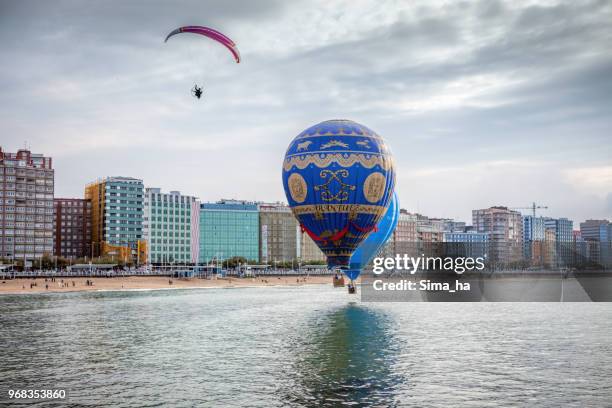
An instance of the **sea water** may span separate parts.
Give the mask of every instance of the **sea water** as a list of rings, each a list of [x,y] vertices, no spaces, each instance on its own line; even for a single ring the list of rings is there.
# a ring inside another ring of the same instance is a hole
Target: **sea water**
[[[0,405],[15,404],[6,399],[7,389],[66,389],[66,401],[44,405],[144,407],[153,406],[191,407],[196,406],[425,406],[438,407],[461,406],[609,406],[612,400],[612,303],[364,303],[342,290],[330,286],[119,292],[0,295]]]

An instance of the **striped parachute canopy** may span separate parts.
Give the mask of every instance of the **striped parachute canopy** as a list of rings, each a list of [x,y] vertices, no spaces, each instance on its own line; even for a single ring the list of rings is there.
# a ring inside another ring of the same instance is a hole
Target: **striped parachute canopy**
[[[240,54],[234,42],[230,38],[226,36],[222,33],[218,31],[208,27],[198,26],[186,26],[184,27],[180,27],[174,30],[167,35],[165,42],[170,38],[175,35],[182,33],[191,33],[201,35],[207,37],[220,43],[226,47],[230,51],[234,57],[236,63],[240,63]]]

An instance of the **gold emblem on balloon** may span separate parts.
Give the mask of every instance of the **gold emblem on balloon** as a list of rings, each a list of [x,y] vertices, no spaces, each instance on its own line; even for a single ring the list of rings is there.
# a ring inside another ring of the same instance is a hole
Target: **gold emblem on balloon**
[[[307,183],[301,175],[297,173],[294,173],[289,176],[288,181],[288,185],[290,193],[292,199],[298,203],[302,203],[305,201],[307,194]]]
[[[367,201],[371,203],[375,203],[381,200],[384,194],[386,183],[386,177],[382,173],[378,172],[374,172],[367,177],[364,183],[363,188],[364,195]]]

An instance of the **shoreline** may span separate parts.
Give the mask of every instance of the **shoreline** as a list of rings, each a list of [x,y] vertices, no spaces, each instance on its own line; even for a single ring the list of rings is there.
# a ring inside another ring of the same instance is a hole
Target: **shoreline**
[[[144,291],[182,289],[221,289],[267,287],[295,287],[309,285],[320,285],[327,284],[332,285],[332,276],[320,276],[236,278],[201,279],[197,278],[184,279],[161,277],[156,277],[130,276],[132,277],[68,278],[57,278],[53,281],[49,278],[22,278],[0,281],[0,295],[21,295],[47,293],[87,292],[132,291]],[[86,281],[93,281],[93,285],[88,285]]]

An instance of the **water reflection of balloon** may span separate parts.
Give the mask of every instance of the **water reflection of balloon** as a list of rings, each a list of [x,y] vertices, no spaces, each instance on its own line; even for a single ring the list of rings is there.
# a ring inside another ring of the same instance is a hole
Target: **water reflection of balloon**
[[[401,377],[394,372],[395,356],[399,354],[399,347],[391,333],[391,322],[386,314],[356,305],[349,305],[316,320],[308,330],[308,341],[297,355],[296,372],[298,377],[293,383],[293,387],[287,391],[290,399],[298,405],[317,406],[339,406],[346,405],[369,406],[393,406],[395,388],[402,383]]]
[[[369,128],[348,120],[330,120],[315,125],[301,132],[290,144],[283,163],[283,184],[289,204],[303,231],[311,237],[327,257],[328,268],[348,269],[351,256],[355,250],[374,229],[384,214],[391,200],[395,182],[395,174],[392,156],[383,139]]]
[[[400,207],[396,191],[394,193],[391,202],[384,215],[378,224],[376,230],[369,234],[362,244],[357,248],[351,257],[350,264],[350,268],[344,272],[350,280],[355,280],[359,276],[362,270],[372,259],[379,251],[391,236],[397,225],[399,215]]]

